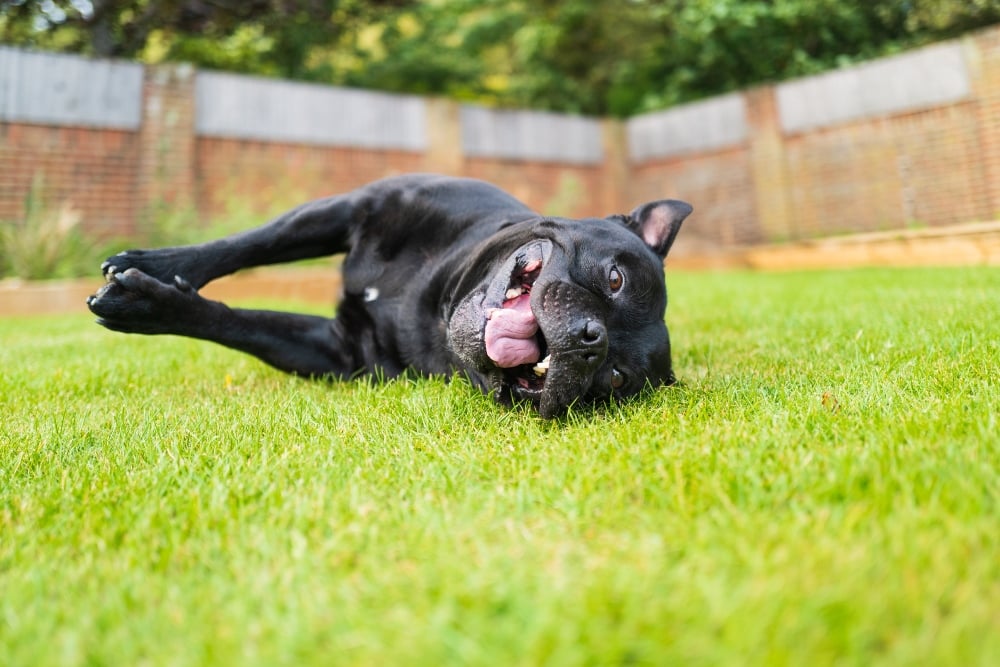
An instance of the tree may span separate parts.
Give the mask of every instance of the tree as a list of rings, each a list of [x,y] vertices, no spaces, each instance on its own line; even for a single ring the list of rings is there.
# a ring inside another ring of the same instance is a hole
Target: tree
[[[212,68],[406,92],[443,95],[490,104],[533,107],[602,115],[627,115],[754,85],[809,74],[948,37],[1000,21],[1000,0],[40,0],[0,0],[0,41],[96,55],[134,58],[145,61],[182,60]]]
[[[0,13],[0,39],[5,42],[81,53],[102,57],[136,58],[142,60],[181,60],[210,67],[302,78],[308,73],[308,60],[313,48],[335,42],[344,31],[372,21],[377,12],[406,5],[409,0],[42,0],[8,0]]]
[[[534,0],[452,0],[418,2],[386,15],[377,39],[365,45],[355,44],[359,66],[343,76],[350,84],[416,92],[433,92],[509,106],[524,106],[603,115],[627,115],[750,86],[814,73],[951,36],[1000,21],[1000,0]]]

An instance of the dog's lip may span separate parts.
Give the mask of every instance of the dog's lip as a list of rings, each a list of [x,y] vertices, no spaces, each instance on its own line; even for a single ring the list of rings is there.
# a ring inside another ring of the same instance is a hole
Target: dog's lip
[[[551,256],[553,246],[552,241],[545,239],[534,239],[515,250],[497,271],[487,288],[483,303],[484,318],[492,309],[501,308],[505,300],[505,296],[511,281],[511,277],[520,269],[535,261],[540,261],[542,265],[541,270],[544,272]]]
[[[549,418],[557,415],[574,403],[585,399],[591,387],[595,372],[583,372],[571,359],[572,352],[568,354],[550,350],[550,363],[544,382],[538,387],[525,387],[515,382],[510,382],[507,378],[503,379],[514,399],[531,402],[543,416]]]

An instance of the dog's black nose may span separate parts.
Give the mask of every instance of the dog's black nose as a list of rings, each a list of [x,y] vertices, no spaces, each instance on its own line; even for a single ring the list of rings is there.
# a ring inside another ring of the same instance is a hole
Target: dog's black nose
[[[571,328],[571,333],[578,346],[572,354],[578,360],[581,369],[591,372],[602,363],[607,353],[608,343],[607,330],[601,322],[591,319],[577,321]]]
[[[595,320],[588,320],[583,327],[581,332],[578,337],[580,341],[589,347],[598,347],[607,345],[607,337],[606,330],[603,324]]]

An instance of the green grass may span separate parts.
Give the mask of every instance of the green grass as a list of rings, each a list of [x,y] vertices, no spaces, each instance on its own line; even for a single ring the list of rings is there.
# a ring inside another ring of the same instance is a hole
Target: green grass
[[[622,405],[546,423],[525,410],[502,410],[462,382],[312,383],[284,376],[251,358],[198,341],[113,335],[80,316],[0,320],[0,662],[6,665],[328,665],[994,665],[1000,654],[1000,270],[924,269],[777,274],[669,273],[675,365],[683,384]]]

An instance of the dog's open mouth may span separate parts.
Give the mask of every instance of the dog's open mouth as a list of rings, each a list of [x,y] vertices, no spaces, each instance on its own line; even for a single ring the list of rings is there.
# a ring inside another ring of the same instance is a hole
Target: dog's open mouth
[[[546,340],[532,311],[530,303],[532,289],[543,268],[543,249],[538,243],[525,248],[518,256],[508,281],[499,308],[488,308],[485,332],[485,342],[487,355],[503,372],[505,380],[514,395],[520,399],[538,400],[544,388],[550,357]]]

